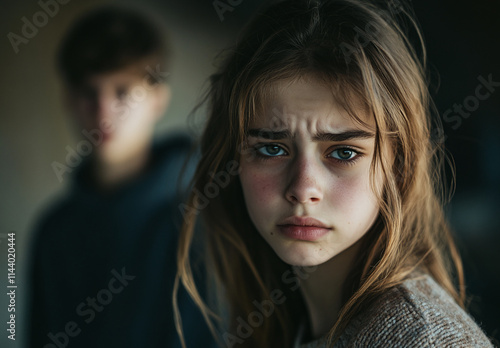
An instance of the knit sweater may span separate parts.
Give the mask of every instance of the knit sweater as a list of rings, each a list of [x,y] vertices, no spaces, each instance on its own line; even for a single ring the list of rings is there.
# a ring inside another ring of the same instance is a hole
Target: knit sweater
[[[372,303],[369,308],[353,318],[333,348],[354,347],[413,347],[417,348],[433,347],[453,348],[468,347],[492,347],[491,343],[486,336],[474,321],[453,299],[447,292],[443,289],[429,275],[419,274],[389,290]],[[304,344],[300,332],[293,348],[325,348],[330,346],[325,343],[325,338]]]

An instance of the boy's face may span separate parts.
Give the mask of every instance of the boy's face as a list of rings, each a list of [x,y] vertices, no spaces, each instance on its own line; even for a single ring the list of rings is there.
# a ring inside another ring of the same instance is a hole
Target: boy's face
[[[78,130],[84,138],[93,139],[93,155],[97,156],[101,162],[111,164],[125,161],[143,150],[148,145],[152,138],[154,125],[166,109],[170,94],[168,86],[164,84],[151,85],[143,66],[139,64],[113,72],[89,76],[79,87],[71,89],[68,96],[68,106],[76,121]]]

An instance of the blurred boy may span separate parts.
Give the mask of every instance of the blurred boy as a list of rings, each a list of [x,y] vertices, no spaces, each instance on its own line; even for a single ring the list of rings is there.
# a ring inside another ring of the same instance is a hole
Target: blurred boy
[[[72,177],[71,192],[43,218],[35,236],[32,266],[32,294],[29,347],[180,347],[174,324],[172,305],[172,290],[176,269],[177,234],[180,223],[178,185],[181,168],[190,149],[190,139],[180,134],[153,145],[153,128],[168,106],[170,95],[165,64],[169,54],[163,37],[150,20],[130,11],[113,8],[103,8],[84,16],[70,31],[61,45],[58,55],[58,65],[65,86],[66,104],[83,137],[67,160],[83,162],[73,171],[74,163],[53,163],[53,169],[60,180]],[[178,300],[189,348],[211,346],[212,339],[200,314],[184,292]]]

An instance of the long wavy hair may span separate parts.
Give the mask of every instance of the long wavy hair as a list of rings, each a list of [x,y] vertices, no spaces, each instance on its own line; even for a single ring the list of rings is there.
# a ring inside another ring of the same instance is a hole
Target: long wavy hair
[[[443,177],[446,155],[440,138],[441,126],[428,91],[426,55],[421,34],[410,7],[398,2],[371,3],[363,0],[286,0],[273,3],[258,14],[246,28],[235,47],[227,52],[219,69],[211,78],[205,102],[208,107],[208,121],[201,139],[201,157],[193,181],[193,189],[188,201],[180,206],[184,220],[179,243],[176,288],[182,283],[199,307],[216,336],[226,343],[237,343],[242,347],[291,347],[298,328],[308,315],[300,293],[284,285],[283,277],[292,267],[282,262],[257,231],[250,219],[245,205],[238,173],[239,164],[249,123],[258,112],[269,86],[278,80],[313,75],[321,79],[334,89],[336,97],[356,121],[362,122],[354,112],[354,101],[361,100],[373,116],[376,127],[374,156],[371,165],[371,183],[375,190],[374,173],[380,171],[385,178],[383,188],[376,191],[380,211],[377,220],[362,240],[363,245],[345,288],[344,303],[338,318],[328,337],[331,342],[337,340],[352,318],[361,312],[381,293],[407,279],[416,268],[429,274],[463,307],[465,297],[462,264],[443,212],[443,206],[449,194]],[[208,273],[213,276],[225,309],[218,312],[203,299],[197,289],[189,256],[198,219],[200,220],[206,248]],[[273,313],[244,337],[237,335],[236,328],[255,309],[255,302],[268,300],[276,288],[283,292],[284,303],[276,306]],[[181,319],[177,310],[176,318],[179,332],[182,336]],[[382,149],[389,147],[393,153],[387,157]]]

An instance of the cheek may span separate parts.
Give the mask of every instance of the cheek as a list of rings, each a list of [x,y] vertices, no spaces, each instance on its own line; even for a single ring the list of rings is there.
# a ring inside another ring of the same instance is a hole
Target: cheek
[[[140,132],[141,129],[148,128],[154,124],[153,109],[152,101],[149,100],[149,98],[145,98],[144,100],[130,103],[126,106],[128,109],[128,113],[121,117],[117,120],[119,128],[125,129],[130,132]]]
[[[262,215],[266,215],[266,212],[270,212],[269,208],[273,206],[276,207],[276,203],[280,200],[280,183],[282,180],[276,175],[272,175],[250,165],[246,165],[242,164],[242,170],[240,174],[240,178],[247,207],[252,218],[257,214]]]
[[[378,213],[378,206],[376,197],[370,186],[370,182],[368,174],[363,176],[340,179],[334,194],[333,203],[335,207],[334,211],[341,212],[340,218],[342,218],[345,223],[355,228],[358,227],[364,229],[373,222]]]
[[[357,203],[360,199],[368,194],[368,184],[366,180],[362,177],[353,177],[349,178],[341,178],[336,182],[335,187],[336,185],[335,193],[338,202],[342,202],[342,205],[350,206]]]

